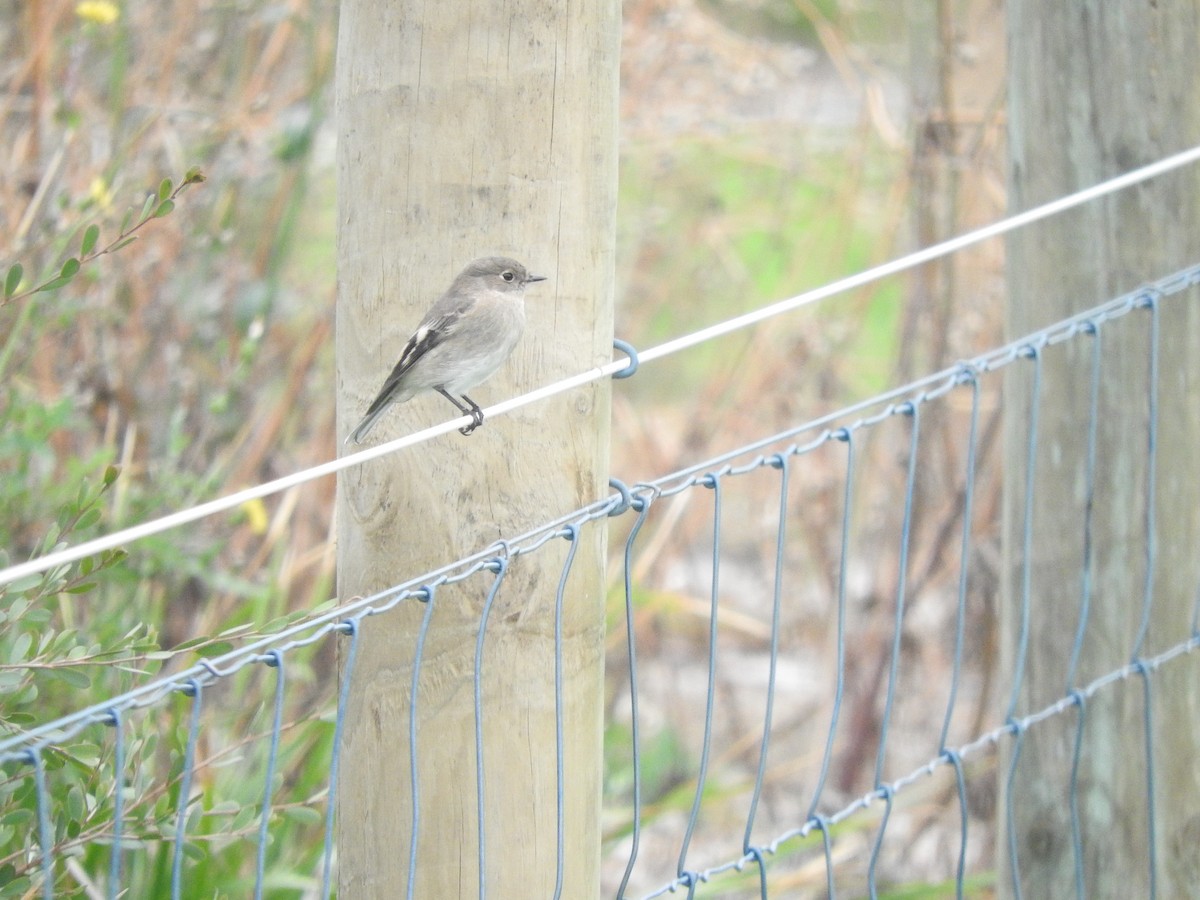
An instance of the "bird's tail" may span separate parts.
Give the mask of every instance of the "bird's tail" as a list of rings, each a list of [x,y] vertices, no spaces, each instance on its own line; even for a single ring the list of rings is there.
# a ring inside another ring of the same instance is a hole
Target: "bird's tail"
[[[379,407],[368,411],[366,415],[348,436],[345,441],[346,444],[361,444],[363,440],[386,409],[387,404],[381,404]]]

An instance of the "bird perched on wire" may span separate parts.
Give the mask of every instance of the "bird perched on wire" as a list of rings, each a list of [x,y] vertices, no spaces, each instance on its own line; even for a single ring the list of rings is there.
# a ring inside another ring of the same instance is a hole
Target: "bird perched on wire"
[[[481,408],[463,392],[490,378],[508,357],[525,330],[524,295],[526,285],[547,279],[543,276],[530,274],[520,262],[507,257],[483,257],[470,262],[423,318],[405,346],[389,377],[346,442],[360,443],[388,407],[426,391],[436,390],[464,414],[472,415],[472,423],[459,430],[467,436],[484,421]]]

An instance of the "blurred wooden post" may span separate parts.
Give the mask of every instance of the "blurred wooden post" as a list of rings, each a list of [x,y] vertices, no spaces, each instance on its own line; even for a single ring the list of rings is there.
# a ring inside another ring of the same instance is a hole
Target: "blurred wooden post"
[[[486,254],[511,255],[548,279],[526,292],[528,330],[505,369],[471,394],[484,406],[611,359],[619,26],[619,3],[474,2],[455,0],[426,5],[375,0],[344,0],[341,7],[336,85],[338,124],[338,444],[360,416],[419,318],[469,259]],[[607,494],[610,386],[603,382],[489,421],[471,437],[450,436],[343,473],[337,506],[339,595],[348,599],[411,578]],[[568,545],[562,540],[514,561],[490,619],[482,687],[485,716],[487,882],[489,897],[551,897],[556,875],[554,593]],[[409,695],[416,633],[425,605],[410,601],[364,623],[347,719],[338,798],[339,897],[404,897],[410,848]],[[478,895],[473,659],[481,606],[493,576],[482,573],[459,585],[438,589],[421,669],[417,746],[421,801],[415,896],[428,899]],[[567,594],[564,624],[566,898],[599,895],[599,813],[602,767],[604,527],[584,528]],[[384,440],[457,415],[436,394],[389,411],[368,440]]]
[[[1081,3],[1009,2],[1011,209],[1016,212],[1200,143],[1200,56],[1194,51],[1200,20],[1198,0],[1154,4],[1136,0]],[[1194,166],[1018,233],[1008,242],[1009,332],[1014,337],[1200,260],[1200,179]],[[1150,314],[1143,310],[1104,330],[1094,517],[1092,610],[1075,685],[1129,662],[1141,621],[1146,559],[1148,358]],[[1080,600],[1091,339],[1082,338],[1045,352],[1034,500],[1031,642],[1017,714],[1027,713],[1063,695]],[[1193,296],[1163,302],[1158,404],[1156,559],[1153,578],[1153,617],[1140,656],[1150,656],[1189,636],[1200,571],[1200,400],[1200,311]],[[1150,869],[1143,684],[1137,677],[1089,701],[1078,793],[1086,897],[1149,897]],[[1200,879],[1200,728],[1200,659],[1192,654],[1151,676],[1157,895],[1163,897],[1193,896]],[[1028,897],[1075,896],[1075,872],[1067,797],[1077,717],[1068,713],[1029,731],[1023,744],[1012,798],[1021,881]],[[1031,363],[1010,368],[1007,406],[1005,639],[1010,668],[1019,631],[1022,524]],[[1002,897],[1012,892],[1002,805],[999,859]]]

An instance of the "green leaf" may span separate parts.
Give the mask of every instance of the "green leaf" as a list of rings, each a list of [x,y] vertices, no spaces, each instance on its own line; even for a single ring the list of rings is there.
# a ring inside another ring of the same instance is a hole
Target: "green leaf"
[[[110,568],[124,561],[128,556],[128,552],[121,547],[102,552],[101,557],[101,568],[104,569]]]
[[[206,852],[202,847],[194,843],[189,842],[184,844],[183,849],[184,855],[193,860],[202,861],[206,858]]]
[[[132,221],[134,211],[131,206],[125,213],[122,219],[118,234],[124,234],[128,229]]]
[[[52,647],[54,655],[59,656],[65,652],[63,648],[73,643],[76,639],[77,629],[72,628],[68,628],[58,633],[50,632],[44,634],[39,652],[45,651],[48,647]]]
[[[88,689],[91,685],[91,679],[83,672],[75,668],[67,667],[51,667],[45,670],[49,674],[61,680],[71,686],[78,689]]]
[[[229,826],[229,830],[234,833],[244,830],[253,822],[257,820],[258,816],[258,811],[256,807],[251,805],[246,805],[241,807],[233,819]],[[0,846],[4,845],[0,842]]]
[[[174,201],[168,199],[161,202],[155,210],[152,217],[155,218],[160,218],[170,214],[173,210],[175,206]]]
[[[64,263],[59,275],[55,278],[37,288],[35,292],[45,292],[55,290],[63,286],[72,280],[79,270],[80,266],[79,260],[73,257]]]
[[[57,521],[49,525],[47,532],[42,542],[42,554],[46,554],[66,546],[65,542],[60,542],[61,532],[61,526]],[[52,575],[49,577],[56,578],[61,577],[66,571],[65,567],[51,569]]]
[[[81,256],[86,256],[90,254],[96,246],[99,235],[99,226],[95,224],[91,224],[85,230],[81,246]]]
[[[82,740],[71,744],[67,749],[70,761],[83,774],[91,776],[103,757],[103,753],[98,745],[92,741]]]
[[[187,640],[171,648],[171,653],[177,653],[186,650],[203,643],[209,639],[205,635]]]
[[[9,269],[5,279],[4,290],[4,295],[7,297],[13,295],[16,291],[20,283],[23,276],[23,267],[21,263],[14,263]]]
[[[185,174],[184,181],[185,184],[193,184],[205,182],[206,178],[198,167],[190,167]]]
[[[32,825],[34,820],[34,813],[31,809],[23,808],[16,808],[0,817],[0,824],[13,827],[20,829],[26,828]]]
[[[23,874],[19,877],[15,877],[15,870],[10,866],[0,868],[0,886],[0,896],[17,898],[27,896],[33,888],[32,879],[27,875]]]
[[[83,530],[88,528],[95,524],[100,519],[102,512],[99,508],[93,506],[83,512],[76,524],[75,529],[77,531]]]
[[[44,608],[34,608],[25,613],[25,621],[31,624],[40,625],[49,622],[53,614],[51,610]]]
[[[161,182],[158,189],[158,200],[163,201],[170,197],[173,187],[171,180],[168,178],[164,178]]]
[[[150,214],[158,200],[157,194],[152,193],[147,195],[146,199],[143,205],[138,221],[143,222],[150,218]]]
[[[114,252],[132,243],[137,240],[137,236],[135,235],[126,238],[113,245],[110,249],[110,252]]]
[[[33,642],[33,637],[31,633],[27,632],[22,632],[17,637],[10,649],[9,656],[9,663],[18,664],[24,662],[27,654]]]
[[[115,465],[108,465],[104,474],[102,484],[105,489],[109,488],[116,481],[120,474],[120,467]]]
[[[84,814],[84,802],[83,793],[78,785],[72,785],[68,791],[65,804],[68,817],[73,820],[78,821],[82,819]]]
[[[62,287],[70,281],[70,279],[58,277],[42,285],[35,290],[35,293],[47,292],[55,290]]]
[[[284,817],[288,819],[304,825],[319,825],[323,820],[323,814],[317,810],[304,806],[289,806],[278,810]]]
[[[13,696],[12,701],[14,705],[27,707],[32,705],[37,701],[39,694],[37,685],[27,681]]]
[[[33,683],[31,674],[26,674],[22,684],[15,689],[10,688],[6,691],[11,695],[6,700],[6,704],[16,708],[39,708],[38,703],[39,693],[37,685]],[[44,723],[44,718],[38,720]]]
[[[0,670],[0,694],[10,693],[19,689],[24,682],[26,676],[23,672],[14,670]]]
[[[210,645],[201,648],[197,650],[197,655],[203,658],[219,656],[229,652],[233,649],[232,643],[224,641],[217,641]]]
[[[39,573],[34,573],[15,580],[6,586],[6,590],[11,593],[22,593],[38,587],[42,583],[43,575]]]
[[[89,592],[95,589],[97,585],[96,581],[91,581],[69,586],[66,590],[67,593],[76,594],[81,594]]]

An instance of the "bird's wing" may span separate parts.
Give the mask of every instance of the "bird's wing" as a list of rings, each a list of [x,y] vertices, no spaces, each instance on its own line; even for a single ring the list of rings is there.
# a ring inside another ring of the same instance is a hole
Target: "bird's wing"
[[[403,378],[422,357],[453,334],[458,323],[469,308],[471,304],[461,304],[456,308],[445,311],[434,308],[422,322],[406,344],[397,362],[365,415],[370,416],[387,405]]]
[[[360,443],[384,411],[402,390],[404,378],[421,358],[454,334],[463,318],[476,303],[473,299],[465,298],[452,286],[428,312],[406,344],[398,360],[361,421],[346,440]]]

